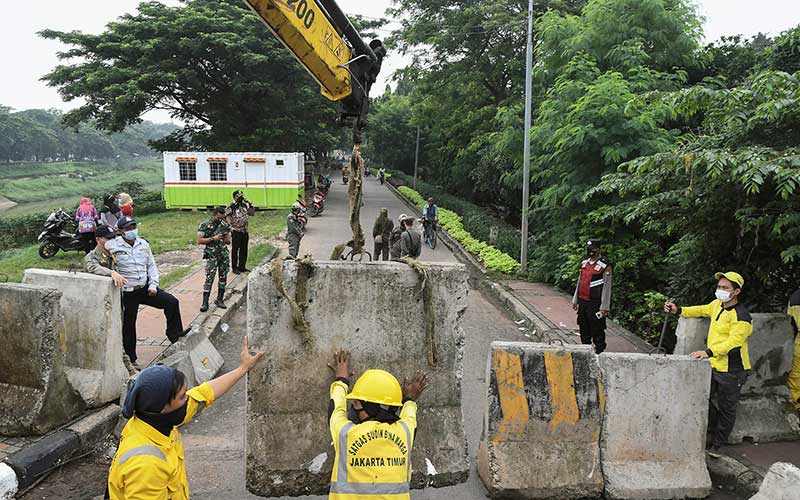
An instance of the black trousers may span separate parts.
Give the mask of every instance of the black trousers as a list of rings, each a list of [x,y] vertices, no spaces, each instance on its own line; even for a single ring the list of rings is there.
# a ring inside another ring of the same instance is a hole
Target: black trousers
[[[249,233],[246,232],[232,231],[231,264],[231,270],[242,270],[246,268],[248,253]]]
[[[376,261],[381,260],[388,261],[390,248],[388,242],[388,237],[385,242],[377,243],[379,242],[374,242],[373,255],[373,259]]]
[[[714,422],[713,441],[715,445],[723,445],[727,442],[736,420],[736,412],[741,393],[741,389],[749,375],[749,371],[721,372],[712,369],[711,394],[711,402],[709,406],[710,416],[709,422]]]
[[[606,348],[606,336],[605,332],[606,326],[606,317],[598,319],[596,315],[600,309],[600,303],[581,300],[578,300],[577,320],[579,328],[581,343],[588,345],[594,344],[596,353],[600,355]]]
[[[136,322],[139,308],[141,304],[163,310],[166,320],[166,335],[172,343],[177,341],[183,331],[183,327],[179,305],[179,300],[168,292],[158,289],[155,296],[149,296],[146,288],[123,293],[122,300],[123,318],[122,331],[124,352],[128,355],[132,362],[137,360],[136,349]]]

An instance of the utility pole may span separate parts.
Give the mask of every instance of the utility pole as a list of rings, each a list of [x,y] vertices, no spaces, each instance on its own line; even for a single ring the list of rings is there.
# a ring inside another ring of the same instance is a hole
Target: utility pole
[[[416,190],[416,185],[418,169],[419,150],[420,134],[420,126],[417,127],[416,143],[415,162],[414,166],[413,189]]]
[[[528,246],[528,215],[530,199],[529,191],[530,179],[530,140],[532,95],[532,40],[533,18],[533,0],[529,0],[526,58],[525,99],[524,136],[523,181],[522,215],[520,269],[523,272],[527,270]]]

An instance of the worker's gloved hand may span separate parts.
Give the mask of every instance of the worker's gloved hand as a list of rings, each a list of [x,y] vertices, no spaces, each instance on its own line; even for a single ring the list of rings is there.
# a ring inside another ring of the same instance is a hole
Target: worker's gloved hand
[[[403,401],[416,401],[421,395],[427,387],[429,383],[429,379],[427,374],[419,370],[410,380],[405,378],[402,384]]]
[[[343,378],[348,379],[355,373],[350,370],[349,362],[351,355],[349,351],[340,350],[333,353],[333,364],[329,363],[327,366],[335,372],[335,378]]]

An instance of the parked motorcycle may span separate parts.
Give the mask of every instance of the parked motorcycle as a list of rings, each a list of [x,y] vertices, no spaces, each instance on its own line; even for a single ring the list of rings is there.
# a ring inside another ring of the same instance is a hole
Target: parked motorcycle
[[[300,212],[298,213],[297,218],[302,224],[304,228],[307,226],[307,218],[306,214],[307,214],[308,205],[306,201],[299,197],[298,201],[301,206]]]
[[[327,193],[332,183],[330,177],[320,174],[317,179],[317,183],[318,189],[322,191],[323,193]]]
[[[50,214],[44,223],[43,230],[38,237],[39,245],[39,256],[45,259],[54,257],[60,251],[87,251],[87,241],[78,234],[72,233],[65,231],[67,224],[72,222],[72,218],[63,209],[57,209]],[[95,244],[93,239],[91,245]]]
[[[312,217],[315,217],[321,214],[324,210],[324,205],[325,195],[326,194],[319,190],[313,196],[311,205],[309,209],[309,212]]]

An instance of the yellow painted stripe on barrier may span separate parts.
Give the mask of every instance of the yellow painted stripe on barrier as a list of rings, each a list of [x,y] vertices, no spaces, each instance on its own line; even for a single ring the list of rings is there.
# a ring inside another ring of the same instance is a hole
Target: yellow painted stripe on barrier
[[[504,442],[510,434],[517,434],[523,432],[528,421],[529,413],[528,403],[524,388],[520,355],[499,351],[493,351],[493,367],[496,376],[500,403],[503,417],[498,427],[498,431],[493,439],[493,443]]]
[[[561,425],[575,425],[579,419],[579,413],[575,391],[572,356],[570,352],[545,351],[544,355],[547,378],[550,389],[551,402],[553,411],[550,426],[554,430]]]

